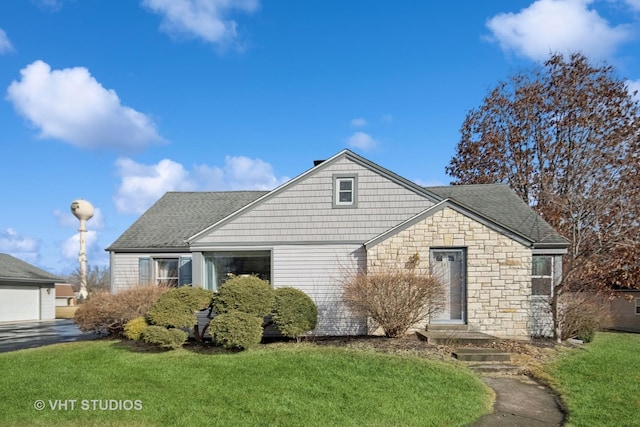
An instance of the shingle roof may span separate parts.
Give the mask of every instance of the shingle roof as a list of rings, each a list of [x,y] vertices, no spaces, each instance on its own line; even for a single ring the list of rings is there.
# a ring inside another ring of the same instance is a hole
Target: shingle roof
[[[479,184],[477,185],[460,185],[433,187],[424,187],[429,191],[443,199],[449,198],[494,222],[523,236],[534,242],[538,246],[548,245],[553,246],[567,246],[568,242],[541,217],[537,214],[513,191],[505,184]]]
[[[184,249],[189,248],[185,240],[267,193],[263,191],[230,191],[226,192],[168,192],[152,206],[136,221],[106,250],[113,251],[133,249],[137,250],[154,249]]]
[[[63,282],[63,279],[12,256],[7,254],[0,254],[0,282],[7,282],[16,283],[25,282],[27,283],[38,282],[52,283],[57,282]]]

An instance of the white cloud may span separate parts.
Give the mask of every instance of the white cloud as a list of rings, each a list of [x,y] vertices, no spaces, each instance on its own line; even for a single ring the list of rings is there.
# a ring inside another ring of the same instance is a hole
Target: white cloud
[[[629,93],[633,96],[633,98],[639,102],[640,102],[640,79],[636,80],[627,80],[626,82]],[[634,91],[636,92],[634,96]]]
[[[166,191],[263,190],[270,190],[289,180],[288,177],[277,178],[274,174],[272,166],[260,159],[253,159],[242,156],[226,156],[224,166],[195,165],[192,171],[188,171],[179,163],[165,159],[154,165],[144,165],[127,158],[121,158],[115,163],[122,180],[114,200],[117,210],[122,213],[142,213],[160,198]]]
[[[61,244],[61,254],[63,259],[70,260],[78,260],[80,247],[80,242],[79,233],[76,233]],[[85,236],[85,251],[87,255],[87,263],[91,265],[95,265],[95,262],[89,262],[95,258],[94,254],[99,256],[102,251],[98,244],[98,239],[99,235],[96,231],[88,230]]]
[[[129,107],[123,105],[115,91],[106,89],[83,67],[54,70],[45,62],[38,60],[21,70],[22,80],[13,81],[8,88],[6,99],[12,102],[16,111],[40,130],[40,137],[58,139],[80,148],[107,148],[125,150],[134,150],[142,148],[152,143],[161,142],[162,138],[158,135],[154,124],[149,117]]]
[[[57,218],[58,224],[60,226],[70,228],[77,228],[79,225],[79,221],[70,211],[63,211],[56,209],[52,213],[55,218]],[[101,209],[94,207],[94,214],[92,218],[87,221],[87,229],[99,230],[103,229],[105,225],[105,221]]]
[[[348,138],[348,143],[350,147],[360,149],[364,151],[368,151],[375,148],[380,144],[368,134],[364,132],[355,132],[352,136]]]
[[[363,118],[355,118],[350,121],[351,126],[356,127],[363,127],[367,125],[367,121]]]
[[[640,0],[624,0],[625,3],[632,9],[640,11]]]
[[[14,50],[12,45],[9,39],[4,30],[0,28],[0,54],[2,54],[10,52]]]
[[[52,12],[56,12],[60,10],[62,8],[63,4],[63,0],[35,0],[35,1],[42,9],[46,9]]]
[[[242,156],[225,156],[225,165],[221,168],[215,166],[197,165],[194,169],[195,175],[201,183],[201,187],[211,190],[270,190],[287,181],[288,177],[277,178],[274,174],[272,166],[260,159],[253,159]]]
[[[587,56],[601,59],[612,55],[620,44],[632,37],[632,33],[626,25],[612,26],[594,10],[588,7],[594,0],[538,0],[518,13],[503,13],[490,18],[486,24],[492,33],[493,40],[497,41],[505,52],[511,51],[534,60],[545,60],[551,52],[566,53],[581,52]]]
[[[258,9],[260,0],[143,0],[142,4],[154,13],[162,16],[161,30],[173,35],[185,35],[201,39],[211,44],[223,44],[233,41],[237,36],[237,23],[227,16],[234,10],[247,13],[251,13]]]
[[[167,191],[187,191],[195,189],[195,183],[189,179],[189,174],[181,164],[165,159],[154,165],[144,165],[127,158],[120,158],[115,163],[122,180],[114,200],[117,210],[123,213],[142,213]]]
[[[11,228],[9,228],[3,231],[0,231],[0,252],[9,254],[26,262],[31,263],[38,262],[40,246],[38,240],[34,238],[21,236],[18,232]]]

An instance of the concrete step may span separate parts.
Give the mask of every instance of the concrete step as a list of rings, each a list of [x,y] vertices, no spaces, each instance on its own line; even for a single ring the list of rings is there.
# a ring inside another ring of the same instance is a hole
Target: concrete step
[[[431,331],[467,331],[468,329],[468,325],[464,324],[430,324],[426,326],[426,330]]]
[[[471,363],[467,365],[469,369],[475,372],[486,374],[513,374],[515,375],[524,373],[525,369],[521,366],[504,363]]]
[[[508,362],[512,359],[510,353],[506,353],[498,350],[485,348],[462,348],[458,349],[454,349],[453,354],[454,357],[461,361],[476,362]]]
[[[419,330],[415,333],[419,338],[426,341],[431,344],[446,345],[479,345],[499,340],[496,337],[478,332],[461,330],[441,330],[435,331]]]

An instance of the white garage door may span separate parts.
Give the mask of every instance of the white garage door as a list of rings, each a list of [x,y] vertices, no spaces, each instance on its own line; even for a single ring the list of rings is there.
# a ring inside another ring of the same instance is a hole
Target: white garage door
[[[0,321],[38,320],[40,317],[40,301],[39,294],[40,292],[38,287],[15,286],[0,286]]]

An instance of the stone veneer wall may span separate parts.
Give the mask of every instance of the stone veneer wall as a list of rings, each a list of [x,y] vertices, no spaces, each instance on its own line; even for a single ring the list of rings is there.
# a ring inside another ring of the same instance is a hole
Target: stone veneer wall
[[[419,255],[418,272],[429,273],[430,248],[466,248],[467,321],[469,329],[504,338],[528,339],[530,335],[531,298],[531,265],[532,253],[531,249],[450,208],[446,207],[404,230],[367,249],[367,260],[369,271],[386,267],[406,267],[415,254]]]

